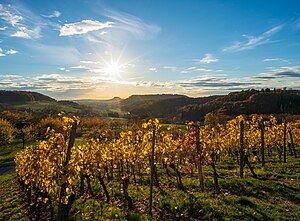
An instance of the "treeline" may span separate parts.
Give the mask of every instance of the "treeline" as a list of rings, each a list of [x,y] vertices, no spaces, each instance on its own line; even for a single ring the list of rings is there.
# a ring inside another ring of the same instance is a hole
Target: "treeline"
[[[296,90],[271,90],[268,89],[260,91],[256,90],[252,90],[237,92],[233,92],[209,102],[203,104],[195,105],[190,105],[186,106],[181,109],[180,118],[182,120],[196,120],[203,121],[206,114],[211,112],[217,115],[221,115],[236,116],[240,114],[244,114],[248,115],[253,114],[300,114],[300,92]]]

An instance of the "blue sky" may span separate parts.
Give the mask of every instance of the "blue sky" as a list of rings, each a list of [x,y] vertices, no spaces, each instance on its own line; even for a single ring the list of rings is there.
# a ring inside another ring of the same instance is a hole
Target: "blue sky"
[[[24,90],[37,91],[61,99],[95,98],[100,99],[118,96],[125,98],[132,94],[177,93],[195,97],[227,93],[238,90],[283,87],[300,89],[300,1],[275,1],[245,1],[231,0],[215,1],[211,0],[203,1],[132,0],[126,1],[118,0],[100,1],[94,0],[36,1],[32,0],[14,1],[0,0],[0,89],[11,90]]]

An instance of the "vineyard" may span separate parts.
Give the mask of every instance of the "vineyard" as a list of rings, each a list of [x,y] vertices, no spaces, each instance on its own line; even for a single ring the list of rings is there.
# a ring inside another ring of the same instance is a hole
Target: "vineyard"
[[[197,194],[210,194],[217,197],[229,193],[224,187],[226,179],[237,179],[237,185],[243,184],[243,178],[251,176],[259,181],[262,168],[275,164],[284,165],[288,160],[297,158],[296,148],[300,143],[300,120],[279,122],[274,116],[263,117],[256,115],[249,117],[239,116],[223,124],[219,124],[213,121],[213,116],[202,125],[196,122],[190,122],[184,126],[162,125],[157,119],[148,121],[134,128],[124,130],[119,133],[113,133],[109,130],[103,130],[99,133],[88,135],[79,145],[75,144],[76,129],[81,123],[79,118],[60,115],[59,119],[62,125],[61,129],[47,129],[45,138],[36,145],[32,145],[17,153],[15,160],[17,177],[24,203],[26,205],[28,217],[34,220],[67,220],[71,219],[86,220],[126,219],[131,220],[147,219],[170,220],[175,219],[190,220],[201,219],[203,209],[196,208]],[[172,205],[168,202],[161,202],[165,210],[174,211],[170,214],[164,212],[158,204],[156,196],[161,194],[165,197],[169,191],[176,191],[179,198],[174,201],[183,200],[181,207]],[[78,202],[93,202],[91,212],[86,213],[78,211]],[[188,193],[188,199],[181,199],[180,193]],[[119,214],[121,210],[128,211],[127,216],[123,217]],[[231,169],[224,172],[224,165],[229,165]],[[223,176],[221,188],[218,180]],[[212,215],[211,219],[218,219],[218,215]],[[299,206],[299,199],[295,198],[295,203]],[[299,179],[299,174],[294,174],[294,178]],[[133,188],[138,192],[132,193]]]

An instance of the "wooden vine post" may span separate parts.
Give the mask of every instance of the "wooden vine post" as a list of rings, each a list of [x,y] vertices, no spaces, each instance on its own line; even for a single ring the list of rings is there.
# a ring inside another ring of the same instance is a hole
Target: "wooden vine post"
[[[155,146],[156,132],[156,126],[154,126],[153,131],[152,142],[151,159],[151,169],[150,182],[150,186],[149,203],[149,214],[152,218],[152,202],[153,190],[154,174],[154,150]]]
[[[62,201],[63,197],[67,196],[66,195],[67,182],[65,181],[62,185],[60,191],[59,202],[58,209],[58,213],[57,220],[60,221],[68,221],[69,219],[69,212],[72,204],[75,199],[75,197],[73,194],[69,199],[68,204],[64,204]],[[71,158],[71,149],[73,146],[75,142],[76,132],[77,126],[77,122],[73,122],[70,136],[69,140],[68,147],[66,155],[66,159],[63,166],[64,166],[63,176],[66,176],[67,174],[67,167],[69,162]]]
[[[244,176],[244,170],[245,160],[244,143],[244,123],[243,119],[240,123],[240,145],[239,149],[240,155],[240,178],[243,178]]]
[[[262,162],[262,166],[265,166],[265,147],[264,132],[264,122],[263,118],[260,125],[261,127],[261,154]]]
[[[200,183],[200,189],[203,193],[204,191],[204,178],[202,165],[201,161],[202,155],[202,150],[200,146],[200,127],[197,125],[195,125],[196,131],[196,160],[198,171],[198,176]]]
[[[292,132],[293,131],[289,130],[289,134],[291,142],[292,148],[294,155],[295,158],[297,158],[297,156],[294,142]]]
[[[284,121],[284,139],[283,143],[284,141],[283,146],[283,159],[284,163],[288,162],[286,160],[286,134],[287,124],[285,119]]]

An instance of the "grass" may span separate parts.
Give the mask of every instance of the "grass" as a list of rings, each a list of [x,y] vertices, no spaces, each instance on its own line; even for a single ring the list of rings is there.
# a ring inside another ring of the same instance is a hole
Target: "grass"
[[[53,102],[39,101],[34,101],[32,102],[28,102],[24,104],[12,104],[13,108],[20,110],[28,109],[35,110],[42,110],[46,109],[59,111],[70,112],[79,112],[79,109],[76,109],[72,107],[65,105]]]
[[[191,178],[187,175],[183,176],[183,183],[185,187],[185,191],[180,191],[176,189],[176,178],[166,176],[163,170],[158,171],[160,183],[163,189],[154,188],[153,201],[153,219],[148,216],[149,179],[145,179],[140,183],[135,185],[132,179],[129,188],[129,194],[133,201],[134,209],[129,211],[124,203],[122,189],[120,184],[114,181],[107,183],[107,187],[112,199],[110,204],[105,203],[105,196],[99,183],[92,181],[92,188],[95,196],[84,195],[77,199],[73,205],[71,211],[72,220],[192,220],[250,220],[264,220],[268,221],[279,220],[299,220],[300,214],[300,161],[289,155],[286,163],[279,163],[275,157],[267,158],[266,166],[262,167],[258,162],[253,163],[256,172],[259,178],[257,179],[252,178],[249,170],[246,166],[245,173],[245,178],[241,179],[238,176],[238,166],[233,162],[226,161],[217,164],[221,194],[215,194],[213,190],[212,168],[204,165],[205,181],[205,193],[200,193],[199,182],[196,176]],[[0,220],[27,220],[22,209],[15,181],[15,173],[0,175]],[[16,141],[0,151],[0,167],[14,165],[13,159],[15,154],[21,147],[20,141]]]
[[[23,210],[22,211],[21,201],[18,196],[17,192],[18,188],[16,185],[15,180],[15,173],[12,173],[8,174],[0,175],[0,220],[10,221],[15,220],[25,221],[29,220],[26,216]]]
[[[19,139],[15,139],[14,141],[9,144],[5,146],[0,147],[0,168],[3,167],[14,166],[15,164],[14,159],[17,152],[22,149],[22,141]],[[37,142],[34,140],[29,140],[27,141],[26,141],[25,145],[31,145]]]
[[[243,179],[238,178],[238,170],[232,165],[229,166],[223,165],[219,167],[219,174],[222,174],[219,178],[221,190],[221,194],[215,194],[213,190],[212,173],[210,167],[204,166],[205,178],[205,192],[201,194],[197,177],[191,178],[185,177],[183,181],[186,191],[180,191],[176,189],[176,181],[175,177],[169,178],[160,173],[160,182],[163,189],[154,188],[153,210],[154,220],[245,220],[264,220],[268,221],[279,220],[297,220],[300,216],[300,164],[298,160],[289,156],[288,163],[273,163],[267,162],[267,166],[263,169],[257,162],[255,166],[259,179],[252,178],[250,173],[247,168]],[[147,215],[148,211],[148,203],[149,189],[146,179],[143,185],[139,184],[137,185],[131,184],[129,187],[129,192],[134,204],[134,210],[128,211],[124,202],[121,188],[119,183],[113,182],[108,183],[107,186],[112,197],[112,204],[104,203],[105,199],[103,191],[98,183],[93,183],[93,191],[97,196],[92,199],[83,197],[78,200],[73,207],[72,211],[77,220],[151,220]]]

